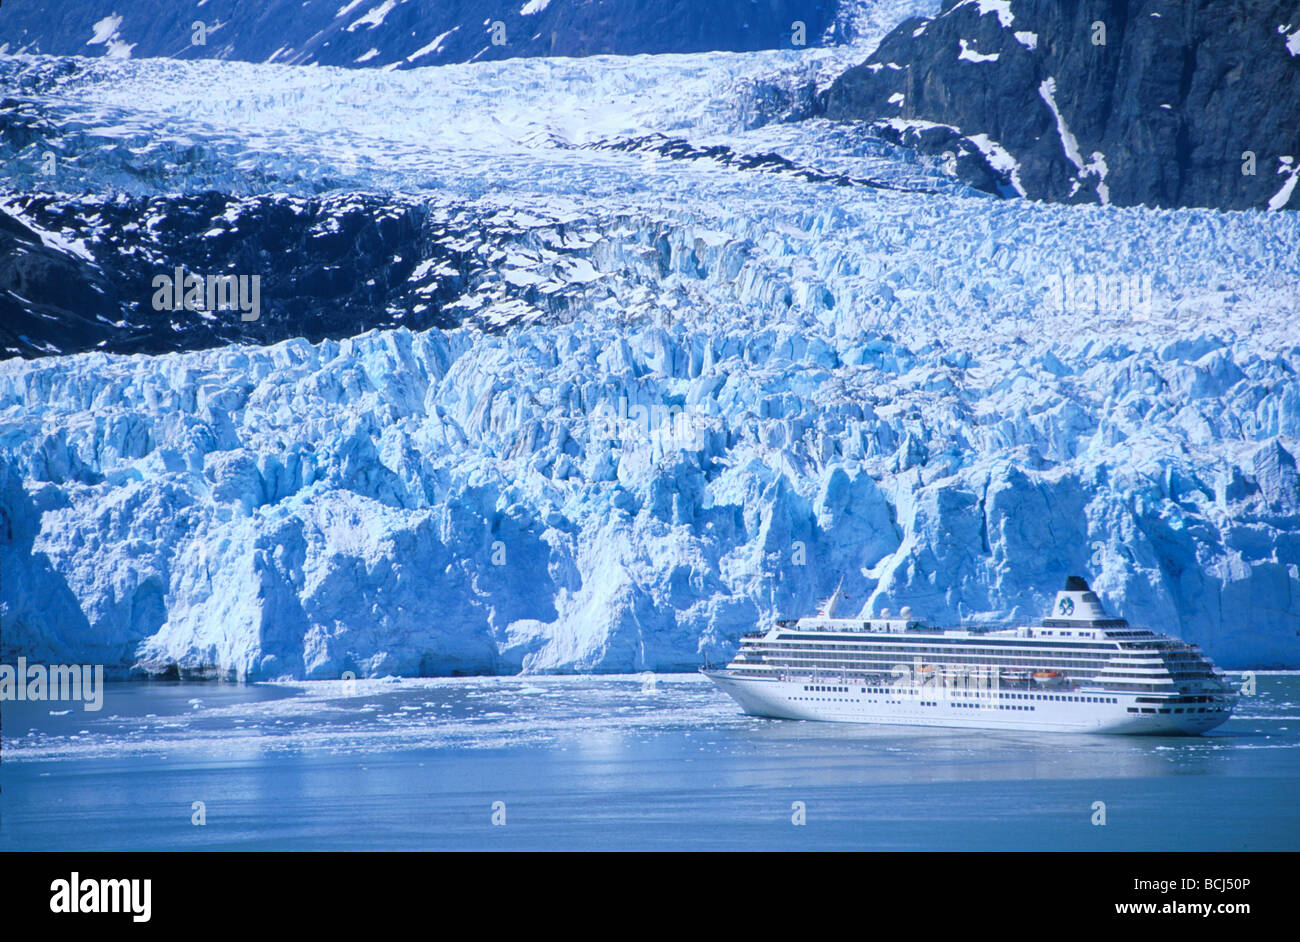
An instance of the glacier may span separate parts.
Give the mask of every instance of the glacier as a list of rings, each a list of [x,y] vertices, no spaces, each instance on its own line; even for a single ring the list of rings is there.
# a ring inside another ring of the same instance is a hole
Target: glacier
[[[810,336],[792,327],[718,334],[649,325],[629,333],[586,325],[576,329],[522,328],[486,339],[471,330],[383,331],[344,341],[126,358],[98,354],[6,364],[0,372],[5,646],[55,663],[74,658],[254,678],[471,672],[672,670],[724,657],[741,633],[812,605],[837,580],[874,610],[906,604],[931,621],[1006,620],[1037,614],[1066,572],[1089,571],[1099,592],[1129,618],[1174,629],[1228,665],[1289,663],[1294,646],[1300,480],[1285,447],[1300,429],[1296,355],[1246,357],[1208,334],[1143,351],[1084,339],[1021,361],[970,363],[940,347],[916,350],[883,338]]]
[[[388,72],[212,61],[0,59],[5,87],[45,116],[4,145],[14,191],[44,191],[82,214],[46,243],[97,254],[115,234],[95,230],[95,193],[222,191],[347,201],[349,192],[382,192],[483,220],[462,246],[491,263],[452,302],[460,325],[146,355],[93,352],[0,361],[0,657],[101,663],[116,671],[253,679],[500,673],[677,671],[727,659],[741,634],[808,611],[838,584],[867,611],[909,607],[926,622],[999,624],[1039,616],[1066,574],[1085,574],[1113,612],[1199,644],[1225,668],[1300,667],[1300,346],[1294,328],[1300,232],[1297,214],[1052,205],[975,193],[920,157],[799,109],[863,48],[492,62]],[[603,145],[652,134],[785,158],[811,170],[896,183],[892,191]],[[1119,278],[1150,277],[1152,304],[1139,310],[1105,289],[1061,309],[1051,291],[1061,275]],[[63,176],[43,182],[36,157],[57,145]],[[927,3],[895,3],[874,36]],[[8,199],[4,213],[37,225]]]

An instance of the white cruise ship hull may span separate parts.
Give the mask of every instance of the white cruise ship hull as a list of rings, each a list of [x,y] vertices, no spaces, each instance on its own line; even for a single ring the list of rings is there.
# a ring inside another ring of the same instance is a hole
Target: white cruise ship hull
[[[1198,735],[1223,724],[1231,714],[1231,705],[1183,706],[1156,706],[1133,695],[1106,691],[1070,691],[1066,694],[1032,691],[987,691],[982,700],[932,687],[873,687],[858,683],[809,678],[787,679],[744,677],[725,670],[705,673],[717,686],[733,698],[748,715],[776,718],[854,723],[1053,732],[1141,735]]]

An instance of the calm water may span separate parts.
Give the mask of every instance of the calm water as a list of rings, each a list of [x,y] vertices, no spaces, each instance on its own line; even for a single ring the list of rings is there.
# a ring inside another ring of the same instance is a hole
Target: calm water
[[[1258,674],[1258,694],[1243,698],[1232,721],[1195,740],[875,727],[765,720],[741,716],[731,701],[698,676],[660,676],[651,690],[638,677],[482,678],[308,683],[288,685],[110,684],[100,713],[73,704],[5,703],[0,774],[0,849],[808,849],[1300,850],[1300,674]],[[1106,803],[1106,826],[1093,826],[1093,803]],[[492,825],[494,802],[504,802],[505,826]],[[194,802],[205,805],[206,826],[192,824]],[[806,825],[794,825],[795,802],[803,802]]]

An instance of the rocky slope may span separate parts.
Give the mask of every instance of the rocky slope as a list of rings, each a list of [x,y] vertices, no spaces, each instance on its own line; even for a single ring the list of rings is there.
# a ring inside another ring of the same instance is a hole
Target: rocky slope
[[[204,58],[368,68],[406,68],[522,57],[772,49],[792,46],[794,22],[803,22],[808,45],[843,41],[851,32],[853,18],[841,15],[838,0],[549,0],[271,0],[252,7],[237,0],[208,0],[160,4],[139,0],[89,0],[77,3],[11,4],[0,18],[0,52],[82,56]]]
[[[1294,185],[1300,165],[1300,22],[1291,3],[1278,0],[1040,0],[946,0],[937,17],[911,18],[899,25],[866,61],[842,75],[822,97],[821,112],[832,118],[870,121],[929,153],[951,153],[986,163],[1001,175],[1006,191],[1057,202],[1257,209],[1300,208]]]

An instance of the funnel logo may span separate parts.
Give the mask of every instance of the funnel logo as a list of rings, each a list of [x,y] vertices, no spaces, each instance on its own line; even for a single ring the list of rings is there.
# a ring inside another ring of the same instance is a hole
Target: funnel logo
[[[1068,597],[1061,600],[1058,607],[1058,614],[1062,616],[1069,616],[1073,614],[1075,606],[1072,600]]]

